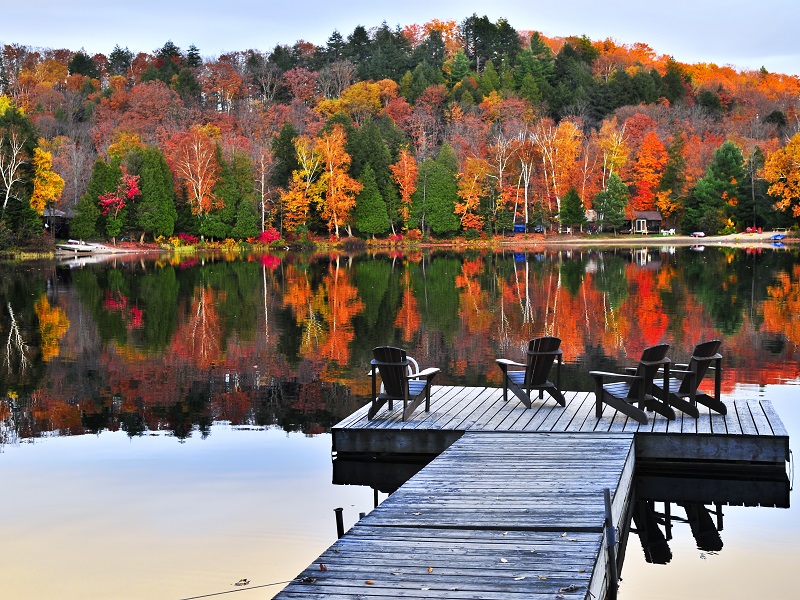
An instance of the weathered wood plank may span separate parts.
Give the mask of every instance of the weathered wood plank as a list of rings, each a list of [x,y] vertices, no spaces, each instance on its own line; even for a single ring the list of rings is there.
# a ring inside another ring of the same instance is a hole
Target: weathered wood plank
[[[773,404],[768,400],[761,400],[761,405],[762,409],[769,420],[772,431],[774,435],[788,437],[788,433],[782,421],[775,410]]]

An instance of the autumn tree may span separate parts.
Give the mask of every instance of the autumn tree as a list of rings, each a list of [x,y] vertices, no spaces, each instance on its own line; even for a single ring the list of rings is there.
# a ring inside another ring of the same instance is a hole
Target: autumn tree
[[[466,161],[464,172],[459,175],[458,182],[458,195],[461,201],[455,203],[454,211],[460,218],[461,226],[466,230],[480,230],[483,225],[483,218],[478,212],[480,206],[481,198],[485,195],[488,182],[488,177],[491,169],[489,163],[484,159],[469,157]]]
[[[64,180],[56,173],[52,169],[52,155],[38,147],[34,149],[33,163],[34,169],[33,192],[30,200],[31,206],[39,215],[43,214],[46,207],[52,202],[57,201],[60,197],[64,187]]]
[[[348,223],[351,212],[355,205],[355,196],[362,190],[362,185],[348,174],[351,159],[345,150],[346,139],[343,126],[336,124],[331,131],[322,135],[318,142],[320,154],[324,163],[324,197],[317,200],[323,220],[327,221],[328,229],[334,233],[336,237],[340,237],[340,227]]]
[[[302,227],[307,227],[307,221],[311,205],[319,202],[324,189],[325,181],[323,175],[324,163],[322,154],[313,140],[307,136],[300,136],[294,140],[298,168],[292,172],[288,189],[280,195],[283,207],[284,219],[283,224],[287,230],[293,232]]]
[[[216,157],[216,147],[212,138],[209,134],[214,132],[213,128],[193,127],[189,131],[178,135],[173,142],[172,161],[175,174],[179,182],[185,187],[189,204],[194,215],[206,214],[217,206],[217,199],[212,193],[221,169]]]
[[[800,133],[796,133],[785,147],[770,154],[765,162],[764,171],[764,176],[769,184],[768,192],[776,201],[776,207],[796,218],[800,215]]]
[[[633,171],[635,186],[635,194],[631,200],[633,209],[640,211],[650,211],[655,209],[656,192],[668,159],[667,152],[656,131],[649,131],[644,138]]]
[[[541,158],[543,178],[545,186],[545,195],[547,199],[547,210],[552,211],[553,207],[549,204],[551,198],[556,201],[555,212],[560,212],[561,197],[569,183],[574,170],[581,146],[582,134],[581,130],[570,120],[563,120],[556,126],[550,119],[544,119],[539,121],[529,135]]]
[[[596,135],[597,145],[601,148],[603,159],[601,186],[604,190],[608,179],[614,172],[619,173],[627,161],[628,157],[628,147],[624,125],[620,128],[618,126],[616,117],[603,121]]]
[[[401,202],[398,212],[402,221],[403,230],[407,230],[411,212],[412,198],[417,186],[417,180],[419,169],[413,155],[406,146],[400,150],[397,162],[391,165],[392,178],[399,187],[400,191]]]

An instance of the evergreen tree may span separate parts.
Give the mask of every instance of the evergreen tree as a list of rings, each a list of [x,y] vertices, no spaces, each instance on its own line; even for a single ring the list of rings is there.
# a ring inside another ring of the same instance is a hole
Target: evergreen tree
[[[89,56],[82,50],[75,53],[68,64],[68,71],[70,75],[75,74],[80,74],[95,79],[100,79],[100,73],[97,67]]]
[[[562,225],[574,228],[581,227],[587,223],[586,210],[580,197],[576,189],[571,187],[562,199],[559,218]]]
[[[448,234],[458,231],[461,223],[455,213],[455,204],[458,200],[457,169],[457,157],[450,144],[444,143],[435,159],[427,159],[420,168],[419,182],[412,200],[412,218],[410,223],[411,227],[418,227],[425,232],[432,232],[439,235]]]
[[[437,30],[432,30],[423,42],[418,45],[414,50],[412,56],[412,63],[414,66],[424,61],[441,71],[446,57],[446,48],[440,32]]]
[[[168,237],[173,234],[177,215],[173,182],[171,173],[162,152],[158,148],[148,147],[141,151],[141,166],[139,170],[141,195],[135,210],[135,218],[136,228],[142,232],[141,236],[143,241],[145,235],[150,234],[154,239],[160,236]]]
[[[463,50],[459,49],[444,65],[444,70],[448,75],[448,79],[451,84],[455,84],[462,80],[470,74],[470,63],[469,59]]]
[[[246,154],[236,151],[231,158],[230,167],[232,182],[232,187],[235,191],[235,219],[230,234],[234,239],[245,239],[254,237],[259,234],[260,226],[259,214],[256,208],[256,197],[252,163]]]
[[[387,205],[388,215],[396,215],[399,204],[399,196],[396,186],[392,181],[389,166],[393,161],[391,154],[382,137],[380,128],[374,120],[368,119],[358,128],[348,132],[346,149],[351,158],[350,174],[354,178],[360,180],[367,166],[370,166],[383,202]]]
[[[380,193],[373,170],[370,164],[366,164],[359,180],[363,186],[361,192],[356,196],[355,219],[355,226],[361,233],[374,235],[387,232],[390,226],[387,207]]]
[[[300,168],[297,158],[294,143],[295,138],[298,136],[298,131],[288,119],[281,128],[278,135],[272,139],[271,146],[275,162],[270,178],[270,184],[274,187],[288,189],[292,174],[296,170]]]
[[[717,149],[704,177],[697,181],[691,199],[687,206],[682,226],[684,230],[700,230],[715,234],[731,226],[734,209],[743,193],[742,184],[745,177],[743,156],[738,146],[732,142],[726,141]]]
[[[499,91],[501,87],[500,79],[493,63],[489,62],[481,74],[478,85],[478,89],[483,97],[489,96],[494,91]]]
[[[134,58],[134,54],[126,47],[123,51],[118,44],[108,56],[108,70],[110,75],[126,76]]]
[[[601,230],[606,227],[610,228],[616,233],[625,221],[625,209],[628,203],[629,197],[629,190],[617,173],[612,173],[608,180],[607,188],[595,195],[593,205],[598,217],[598,225]]]

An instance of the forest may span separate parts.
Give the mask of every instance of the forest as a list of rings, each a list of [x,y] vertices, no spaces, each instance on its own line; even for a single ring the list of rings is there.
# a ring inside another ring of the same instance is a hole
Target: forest
[[[722,234],[752,227],[792,227],[800,215],[800,77],[765,71],[739,71],[730,66],[679,63],[641,43],[626,45],[579,36],[552,38],[473,14],[461,22],[435,20],[421,25],[357,27],[346,36],[335,30],[321,47],[301,40],[263,52],[252,48],[207,58],[193,45],[184,50],[169,41],[153,52],[134,52],[117,44],[108,55],[6,44],[0,55],[0,248],[34,246],[54,237],[151,241],[181,245],[198,243],[285,243],[347,238],[413,240],[461,236],[471,239],[501,235],[521,224],[532,230],[587,226],[616,233],[639,211],[659,211],[664,228]]]

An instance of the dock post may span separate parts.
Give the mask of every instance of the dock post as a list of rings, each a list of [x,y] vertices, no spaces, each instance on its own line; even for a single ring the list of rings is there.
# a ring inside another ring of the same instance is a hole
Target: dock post
[[[616,549],[616,532],[613,521],[610,488],[604,488],[605,517],[608,569],[608,589],[607,598],[610,600],[616,600],[618,591],[618,580]]]
[[[343,508],[339,507],[334,509],[336,521],[337,533],[337,538],[341,538],[344,534],[343,517]]]

